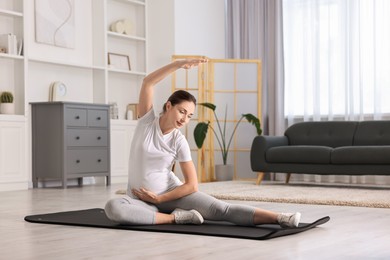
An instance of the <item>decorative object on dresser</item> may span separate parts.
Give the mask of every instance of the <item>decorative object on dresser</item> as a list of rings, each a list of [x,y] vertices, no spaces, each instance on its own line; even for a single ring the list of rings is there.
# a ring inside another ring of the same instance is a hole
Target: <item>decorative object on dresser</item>
[[[67,88],[65,84],[63,82],[59,81],[54,81],[56,82],[51,83],[49,90],[49,101],[65,101],[65,99],[67,92]]]
[[[31,103],[32,107],[32,125],[33,187],[36,188],[39,180],[62,180],[62,188],[66,188],[68,179],[78,179],[80,185],[82,185],[82,178],[92,176],[106,176],[106,185],[110,185],[110,136],[109,105],[67,102],[40,102],[36,103]]]
[[[15,113],[15,109],[14,104],[13,102],[14,98],[12,93],[7,91],[3,91],[0,97],[0,113],[5,114],[13,114]]]
[[[117,119],[119,118],[118,113],[118,107],[117,102],[109,102],[110,108],[110,119]]]

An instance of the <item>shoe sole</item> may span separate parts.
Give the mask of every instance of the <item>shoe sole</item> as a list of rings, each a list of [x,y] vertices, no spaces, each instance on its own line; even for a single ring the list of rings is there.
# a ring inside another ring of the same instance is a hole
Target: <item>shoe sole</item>
[[[200,222],[201,223],[196,222],[198,223],[193,223],[199,225],[203,223],[204,221],[203,217],[202,216],[198,211],[194,210],[190,210],[190,212],[193,212],[198,218]]]
[[[296,227],[298,227],[298,226],[300,222],[301,217],[301,213],[297,212],[298,213],[295,213],[294,223],[292,224]]]

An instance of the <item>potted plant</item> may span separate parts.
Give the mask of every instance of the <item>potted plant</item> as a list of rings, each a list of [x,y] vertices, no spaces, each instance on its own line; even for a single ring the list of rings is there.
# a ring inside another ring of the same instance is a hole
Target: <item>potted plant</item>
[[[206,122],[199,122],[196,126],[194,130],[194,137],[196,145],[200,149],[203,145],[205,139],[209,128],[211,129],[215,136],[218,144],[221,150],[223,165],[215,165],[216,180],[231,180],[233,177],[233,165],[228,165],[227,162],[229,151],[230,146],[234,135],[239,125],[244,118],[250,123],[256,127],[257,134],[261,136],[262,130],[260,124],[260,120],[252,114],[242,114],[239,120],[235,124],[234,128],[229,139],[227,139],[226,132],[226,119],[227,115],[226,111],[224,120],[223,129],[222,127],[215,110],[216,110],[216,106],[211,103],[199,103],[198,105],[203,106],[212,110],[215,118],[217,129],[215,129],[211,126],[210,121]]]
[[[12,93],[7,91],[4,92],[3,91],[0,97],[0,110],[2,114],[14,114],[14,106],[13,102],[14,98]]]

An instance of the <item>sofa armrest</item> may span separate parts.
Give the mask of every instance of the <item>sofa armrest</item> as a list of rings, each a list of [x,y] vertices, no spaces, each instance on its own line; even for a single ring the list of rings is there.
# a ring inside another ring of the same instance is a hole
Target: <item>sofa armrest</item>
[[[251,166],[252,170],[256,172],[261,172],[266,171],[267,166],[266,157],[266,152],[269,148],[273,147],[282,146],[287,146],[289,142],[288,143],[288,138],[285,136],[258,136],[254,138],[251,148],[250,156]]]

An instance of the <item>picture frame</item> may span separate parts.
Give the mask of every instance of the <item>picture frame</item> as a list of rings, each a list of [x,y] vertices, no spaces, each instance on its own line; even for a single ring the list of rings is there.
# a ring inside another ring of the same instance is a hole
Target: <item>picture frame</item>
[[[122,70],[131,70],[130,59],[128,55],[119,54],[115,53],[108,53],[108,64],[110,68]]]
[[[76,12],[75,0],[69,0],[65,1],[61,0],[35,0],[35,42],[71,49],[75,49],[76,33],[76,18],[75,16]]]
[[[138,118],[138,103],[131,103],[133,104],[129,104],[127,105],[126,114],[126,119],[129,120],[137,120]]]

